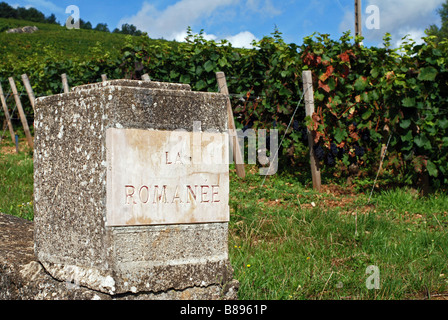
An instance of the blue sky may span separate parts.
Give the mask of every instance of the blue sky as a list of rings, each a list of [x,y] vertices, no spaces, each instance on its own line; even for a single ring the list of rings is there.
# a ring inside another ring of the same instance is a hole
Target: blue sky
[[[79,7],[81,19],[91,22],[94,27],[98,23],[106,23],[111,30],[125,23],[131,23],[147,33],[153,38],[175,39],[180,41],[184,39],[187,27],[191,26],[196,34],[203,28],[207,38],[216,40],[227,39],[237,46],[249,47],[252,40],[271,34],[277,25],[286,42],[301,43],[303,38],[315,32],[330,34],[332,38],[339,38],[345,30],[354,30],[354,0],[179,0],[129,0],[125,1],[85,0],[2,0],[13,6],[34,7],[48,15],[54,12],[59,22],[64,23],[68,16],[66,9],[70,4]],[[399,44],[402,37],[408,34],[418,42],[427,27],[431,24],[440,25],[440,19],[436,11],[445,0],[362,0],[364,44],[368,46],[380,46],[385,32],[392,33],[393,44]],[[367,6],[375,5],[375,11],[366,12]],[[368,21],[378,29],[366,26]]]

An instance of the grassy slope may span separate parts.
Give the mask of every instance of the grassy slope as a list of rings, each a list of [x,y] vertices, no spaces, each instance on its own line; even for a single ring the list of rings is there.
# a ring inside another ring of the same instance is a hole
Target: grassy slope
[[[103,48],[113,54],[118,54],[119,50],[124,42],[125,35],[94,31],[95,30],[69,30],[66,28],[58,25],[38,23],[20,20],[0,18],[0,26],[7,25],[14,27],[31,26],[37,26],[40,30],[31,34],[8,34],[5,32],[0,32],[0,60],[5,59],[8,55],[20,59],[25,59],[34,54],[40,55],[45,53],[45,50],[51,50],[55,55],[64,57],[68,59],[79,59],[91,57],[91,51],[99,42]]]
[[[9,214],[20,217],[25,219],[32,220],[34,216],[32,203],[33,199],[33,159],[31,151],[23,139],[19,145],[20,154],[15,154],[15,148],[10,139],[9,134],[5,134],[4,140],[0,143],[0,212]]]
[[[48,24],[12,19],[0,18],[0,31],[4,25],[13,28],[27,26],[37,26],[40,30],[31,34],[8,34],[4,31],[0,32],[0,62],[8,57],[16,59],[26,59],[33,55],[45,55],[47,50],[51,52],[53,56],[59,56],[65,59],[81,60],[91,58],[96,50],[107,52],[113,57],[119,57],[120,50],[125,42],[126,35],[115,33],[101,32],[93,30],[77,29],[70,30],[65,27],[54,24]],[[179,45],[174,41],[169,41],[161,39],[148,39],[157,43],[168,43],[174,45]]]

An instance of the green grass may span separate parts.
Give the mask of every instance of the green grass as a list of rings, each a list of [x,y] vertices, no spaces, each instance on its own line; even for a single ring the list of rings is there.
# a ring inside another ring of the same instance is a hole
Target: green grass
[[[230,255],[236,278],[241,282],[239,299],[420,299],[447,291],[448,261],[448,238],[446,234],[448,222],[448,197],[444,193],[422,198],[415,191],[403,189],[375,193],[370,205],[367,196],[359,193],[353,197],[347,195],[317,194],[304,187],[302,183],[289,175],[278,175],[266,180],[265,186],[261,187],[262,177],[252,174],[243,182],[232,174],[231,185],[231,231],[229,241]],[[369,276],[365,269],[371,265],[378,266],[380,273],[380,289],[367,289],[366,282]],[[335,205],[334,198],[340,198]],[[309,204],[314,201],[315,207]]]
[[[64,26],[54,24],[38,23],[21,20],[0,18],[0,68],[3,62],[5,65],[16,64],[21,61],[45,57],[49,55],[61,58],[58,60],[68,60],[81,61],[90,60],[94,57],[107,53],[113,58],[117,58],[121,57],[121,49],[125,43],[126,35],[118,33],[102,32],[94,30],[78,29],[68,29]],[[24,27],[22,26],[37,26],[39,30],[31,34],[24,33],[20,34],[1,32],[6,28]],[[164,43],[170,43],[173,47],[179,44],[178,42],[161,39],[150,39],[149,41],[159,44]]]
[[[21,143],[20,147],[23,151],[18,154],[12,153],[6,153],[15,149],[8,135],[2,141],[0,152],[0,212],[9,214],[29,220],[33,220],[33,160],[32,153],[26,150],[25,144]]]
[[[21,20],[0,18],[0,26],[8,26],[13,28],[27,26],[37,26],[40,30],[31,34],[8,34],[5,32],[0,32],[0,60],[4,61],[8,58],[12,61],[18,61],[24,59],[28,59],[34,56],[45,56],[49,50],[55,56],[60,56],[66,59],[91,59],[94,50],[98,50],[98,43],[101,43],[101,50],[105,52],[109,52],[113,55],[118,56],[120,49],[123,45],[125,40],[125,35],[113,33],[101,32],[93,30],[75,29],[70,30],[63,26],[52,24],[38,23]]]
[[[375,190],[371,203],[367,203],[369,197],[361,193],[351,194],[344,188],[325,189],[320,194],[309,189],[309,181],[298,174],[279,174],[267,178],[262,187],[263,177],[259,176],[254,167],[247,166],[247,177],[242,181],[232,170],[231,175],[229,252],[234,271],[234,277],[240,281],[239,298],[244,300],[259,299],[275,300],[284,299],[372,299],[391,300],[436,298],[448,291],[448,239],[447,235],[448,217],[448,195],[441,193],[422,198],[417,191],[409,189],[399,189],[384,191]],[[33,220],[32,201],[33,175],[32,154],[26,150],[18,155],[0,153],[0,212]],[[366,268],[372,264],[379,268],[380,289],[368,289]],[[1,150],[11,149],[13,144],[4,139]]]

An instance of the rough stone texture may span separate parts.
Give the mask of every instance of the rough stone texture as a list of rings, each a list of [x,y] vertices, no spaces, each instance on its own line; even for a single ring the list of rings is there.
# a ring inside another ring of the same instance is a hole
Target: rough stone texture
[[[70,93],[36,99],[34,171],[35,252],[38,260],[52,277],[64,282],[75,280],[82,286],[111,295],[120,295],[141,292],[157,294],[201,288],[225,287],[227,283],[231,283],[233,271],[228,260],[227,245],[227,223],[183,225],[159,227],[149,226],[118,228],[105,226],[106,206],[106,184],[107,160],[105,139],[107,128],[122,128],[168,130],[184,129],[193,132],[193,121],[201,121],[203,131],[208,130],[223,132],[227,131],[226,97],[222,94],[191,92],[184,86],[138,81],[116,80],[75,88]]]
[[[172,300],[214,300],[221,299],[225,300],[237,298],[238,282],[232,281],[226,286],[212,285],[208,287],[190,287],[179,291],[173,289],[161,292],[145,292],[134,294],[111,295],[83,287],[74,279],[70,281],[61,281],[52,277],[35,258],[33,246],[33,235],[34,223],[12,216],[0,214],[0,300]]]
[[[223,133],[172,131],[109,128],[106,133],[107,160],[108,164],[107,177],[107,207],[106,226],[190,224],[229,222],[229,216],[229,147],[228,135]]]
[[[191,91],[191,87],[187,84],[181,84],[161,82],[145,81],[139,81],[123,79],[115,79],[117,80],[112,80],[96,83],[83,85],[72,88],[72,92],[78,92],[83,90],[103,88],[113,86],[142,88],[151,89],[177,90]]]
[[[25,26],[23,27],[10,29],[5,32],[7,33],[33,33],[39,30],[36,26]]]

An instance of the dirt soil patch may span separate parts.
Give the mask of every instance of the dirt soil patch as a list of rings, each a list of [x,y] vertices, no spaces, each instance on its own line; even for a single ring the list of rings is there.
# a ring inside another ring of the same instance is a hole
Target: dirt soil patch
[[[11,140],[9,140],[7,145],[5,141],[2,141],[0,144],[0,154],[4,154],[8,155],[12,154],[16,154],[16,147],[12,145],[11,144]],[[20,152],[29,150],[26,139],[21,139],[23,140],[19,140],[19,150]]]

